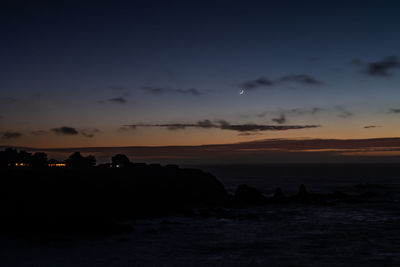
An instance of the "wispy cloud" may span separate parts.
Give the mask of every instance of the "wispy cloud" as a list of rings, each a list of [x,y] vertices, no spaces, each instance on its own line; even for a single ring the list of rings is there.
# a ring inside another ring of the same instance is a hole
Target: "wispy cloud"
[[[335,109],[339,112],[338,117],[343,118],[347,118],[353,116],[354,114],[348,110],[347,109],[346,107],[342,106],[336,106]]]
[[[273,118],[272,121],[278,123],[278,124],[282,124],[286,122],[287,120],[285,115],[283,114],[281,114],[280,117],[276,118]]]
[[[40,136],[48,134],[49,132],[42,130],[34,130],[36,131],[32,131],[31,134],[36,136]]]
[[[252,80],[242,83],[241,87],[245,88],[248,90],[249,90],[260,87],[267,87],[275,85],[276,84],[272,81],[266,78],[260,77],[262,78],[260,78],[253,80]]]
[[[374,76],[381,76],[385,77],[390,75],[389,71],[396,68],[400,68],[400,63],[397,57],[395,56],[389,56],[378,61],[372,62],[368,64],[367,65],[365,71],[366,74]]]
[[[96,134],[101,133],[101,130],[97,129],[82,129],[84,130],[80,130],[81,135],[83,135],[85,137],[89,138],[93,138]]]
[[[363,127],[365,129],[370,129],[379,127],[383,127],[381,126],[372,125],[368,125]]]
[[[392,114],[396,114],[400,113],[400,108],[390,108],[387,113]]]
[[[132,130],[136,130],[136,125],[123,125],[125,126],[121,126],[118,130],[120,132],[128,132]]]
[[[321,107],[301,108],[285,109],[279,109],[275,111],[268,111],[247,115],[242,115],[242,117],[254,117],[263,118],[269,116],[274,116],[271,121],[278,123],[286,123],[288,117],[295,116],[311,115],[315,115],[323,112],[326,113],[330,112],[341,118],[346,118],[350,117],[354,115],[354,113],[350,111],[344,106],[339,105],[334,107],[327,107],[323,108]]]
[[[23,134],[19,132],[11,131],[7,131],[2,133],[2,139],[8,139],[6,140],[13,139],[17,139],[21,137],[22,137]]]
[[[324,83],[314,78],[309,75],[303,74],[299,74],[297,75],[289,75],[283,76],[278,79],[278,82],[291,82],[308,85],[321,85]]]
[[[155,95],[158,95],[170,93],[183,94],[196,96],[200,96],[202,93],[198,90],[194,88],[184,89],[173,88],[163,87],[142,87],[142,90]]]
[[[19,101],[15,98],[11,97],[0,97],[0,104],[5,105],[12,104],[17,102]]]
[[[66,126],[62,126],[64,127],[55,128],[51,129],[51,131],[58,135],[78,135],[79,133],[75,128]]]
[[[294,75],[287,75],[276,78],[278,79],[273,80],[263,77],[261,77],[257,79],[244,82],[241,85],[242,88],[246,88],[248,90],[265,87],[272,87],[280,84],[289,83],[295,83],[303,85],[321,85],[325,84],[321,81],[309,75],[305,74],[298,74]]]
[[[85,129],[77,130],[76,128],[67,126],[62,126],[64,127],[55,128],[51,129],[52,132],[58,135],[68,136],[72,136],[81,135],[85,137],[90,138],[94,137],[96,134],[101,133],[101,130],[97,129]]]
[[[116,98],[112,98],[108,99],[108,102],[119,104],[126,104],[128,102],[126,98],[124,97],[114,97]]]

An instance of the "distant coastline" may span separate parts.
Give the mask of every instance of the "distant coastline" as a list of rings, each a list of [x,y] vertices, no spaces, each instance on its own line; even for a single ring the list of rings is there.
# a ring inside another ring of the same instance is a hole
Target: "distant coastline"
[[[43,151],[56,159],[61,159],[78,150],[84,154],[94,154],[100,163],[105,163],[112,155],[120,153],[126,154],[129,158],[140,162],[170,164],[253,164],[311,163],[400,163],[400,137],[392,138],[348,139],[271,139],[229,144],[216,144],[192,146],[138,146],[116,147],[84,147],[62,148],[43,148],[23,147],[3,145],[0,149],[12,147],[33,152]]]

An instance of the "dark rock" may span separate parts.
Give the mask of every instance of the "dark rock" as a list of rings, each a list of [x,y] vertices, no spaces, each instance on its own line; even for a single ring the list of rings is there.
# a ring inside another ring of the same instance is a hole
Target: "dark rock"
[[[171,169],[179,169],[179,166],[174,164],[168,164],[164,167]]]
[[[129,224],[114,224],[112,228],[112,233],[115,234],[125,233],[134,231],[134,228]]]
[[[277,188],[275,191],[275,192],[271,200],[273,201],[271,202],[278,203],[285,203],[289,200],[288,199],[283,193],[281,189],[282,188]]]
[[[358,190],[375,189],[379,189],[383,188],[383,186],[378,184],[361,183],[359,184],[358,184],[354,187]]]
[[[239,185],[236,190],[234,197],[234,202],[235,200],[236,204],[243,205],[258,205],[266,203],[266,199],[263,195],[262,192],[257,189],[250,186],[243,184],[245,185]]]
[[[334,192],[333,194],[327,195],[330,197],[337,199],[343,199],[349,197],[348,195],[342,192],[338,191]]]
[[[160,223],[160,224],[165,225],[172,225],[181,224],[179,222],[166,220],[162,220]]]
[[[310,196],[304,184],[301,184],[299,190],[298,197],[301,198],[308,198]]]
[[[58,243],[71,242],[72,240],[71,238],[58,236],[44,236],[39,239],[39,241],[42,243]]]
[[[317,204],[322,202],[323,196],[321,195],[317,195],[309,193],[306,188],[304,184],[301,184],[299,190],[298,194],[291,198],[291,201],[296,203],[313,204]]]
[[[158,233],[157,229],[153,228],[148,228],[144,231],[147,233],[153,234],[157,234]]]

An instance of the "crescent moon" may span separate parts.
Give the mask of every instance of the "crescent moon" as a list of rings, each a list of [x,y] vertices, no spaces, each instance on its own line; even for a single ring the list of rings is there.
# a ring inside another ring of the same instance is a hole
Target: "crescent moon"
[[[244,94],[244,90],[242,88],[239,92],[240,95],[243,95]]]

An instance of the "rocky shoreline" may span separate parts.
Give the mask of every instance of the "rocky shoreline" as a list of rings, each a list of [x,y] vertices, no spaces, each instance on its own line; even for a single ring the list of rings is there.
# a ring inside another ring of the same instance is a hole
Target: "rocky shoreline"
[[[171,216],[230,217],[229,209],[267,205],[332,205],[343,202],[364,202],[379,196],[380,185],[361,184],[356,186],[358,194],[350,195],[340,192],[328,194],[316,194],[308,192],[305,186],[301,185],[297,194],[292,196],[286,196],[279,187],[272,197],[265,197],[261,191],[245,184],[239,185],[233,195],[228,193],[221,182],[213,175],[197,169],[182,169],[174,165],[168,166],[139,164],[124,168],[54,169],[1,169],[3,179],[0,180],[1,234],[23,234],[56,232],[80,234],[112,234],[133,231],[129,224],[118,223],[122,220],[138,218]]]

